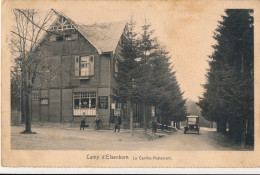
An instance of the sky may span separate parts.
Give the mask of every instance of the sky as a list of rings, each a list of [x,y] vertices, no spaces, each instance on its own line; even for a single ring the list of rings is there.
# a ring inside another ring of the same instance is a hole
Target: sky
[[[213,51],[211,45],[215,44],[215,40],[212,38],[214,30],[217,29],[218,21],[222,20],[221,15],[224,15],[224,8],[212,8],[214,3],[209,4],[209,2],[205,1],[194,3],[192,1],[172,2],[166,1],[158,4],[154,3],[131,3],[125,2],[120,5],[118,4],[95,3],[80,7],[78,6],[74,8],[58,9],[62,11],[74,20],[80,23],[87,24],[103,22],[121,21],[128,20],[132,14],[137,23],[137,32],[139,27],[143,22],[144,18],[147,18],[152,25],[151,29],[155,29],[155,34],[161,43],[166,45],[171,57],[170,61],[174,66],[174,70],[181,89],[184,93],[183,97],[194,101],[198,101],[198,96],[202,97],[204,90],[202,86],[206,81],[205,75],[207,71],[209,58],[208,57]]]
[[[211,45],[215,44],[215,40],[212,38],[214,30],[217,29],[218,21],[222,20],[221,15],[224,15],[224,7],[215,1],[179,1],[177,0],[173,1],[117,1],[111,1],[107,2],[103,1],[68,1],[64,4],[60,5],[62,3],[54,4],[56,3],[46,5],[34,4],[36,8],[42,5],[42,12],[53,8],[64,13],[76,22],[84,24],[88,24],[108,22],[119,21],[128,21],[132,14],[137,23],[137,31],[140,30],[140,26],[146,17],[148,19],[152,26],[151,28],[155,30],[155,34],[159,39],[160,42],[165,45],[171,56],[170,62],[174,65],[174,70],[181,89],[184,93],[183,97],[194,101],[198,101],[198,96],[202,97],[204,90],[202,86],[206,81],[205,75],[208,67],[208,56],[212,54],[213,50]]]

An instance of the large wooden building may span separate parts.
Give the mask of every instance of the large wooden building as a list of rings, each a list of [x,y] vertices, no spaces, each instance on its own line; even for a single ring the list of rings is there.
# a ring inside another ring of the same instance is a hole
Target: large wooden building
[[[115,83],[114,74],[117,69],[116,61],[120,56],[120,44],[121,40],[125,35],[127,28],[126,22],[118,22],[87,25],[80,25],[76,23],[64,14],[56,12],[58,18],[51,26],[48,33],[43,37],[37,50],[42,53],[45,65],[40,69],[46,69],[44,76],[38,75],[34,84],[31,101],[31,112],[33,121],[66,122],[79,121],[84,112],[87,116],[87,120],[90,122],[94,120],[94,115],[99,114],[104,126],[108,126],[112,116],[113,100],[111,96],[112,92],[112,88]]]

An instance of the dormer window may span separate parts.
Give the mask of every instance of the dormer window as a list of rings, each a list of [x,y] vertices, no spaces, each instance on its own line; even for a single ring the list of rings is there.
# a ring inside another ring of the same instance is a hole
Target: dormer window
[[[76,33],[74,34],[70,34],[60,35],[52,34],[50,37],[50,42],[61,41],[65,41],[63,40],[69,41],[73,41],[78,40],[78,34]]]
[[[59,41],[63,41],[63,36],[59,35],[60,36],[56,36],[56,40]]]
[[[82,79],[87,79],[91,76],[94,76],[94,56],[92,55],[88,56],[84,56],[80,57],[79,56],[75,56],[75,76],[79,76],[81,80]]]

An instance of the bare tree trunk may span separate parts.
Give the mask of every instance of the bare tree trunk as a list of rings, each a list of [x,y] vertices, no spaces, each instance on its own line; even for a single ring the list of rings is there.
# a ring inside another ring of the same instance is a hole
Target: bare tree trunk
[[[25,95],[24,91],[25,85],[24,76],[25,78],[23,68],[21,68],[21,86],[20,97],[21,95],[20,100],[21,105],[20,103],[21,115],[21,119],[22,123],[25,123],[25,107],[24,103],[25,105],[24,93]]]
[[[22,132],[21,133],[27,134],[27,133],[29,134],[36,133],[31,131],[31,123],[30,106],[30,99],[31,101],[30,97],[31,93],[32,92],[30,87],[29,85],[28,76],[30,75],[26,75],[29,73],[27,72],[25,73],[26,77],[26,80],[24,88],[24,102],[25,118],[25,130]]]
[[[29,104],[30,106],[29,99],[29,92],[28,87],[25,87],[24,100],[24,104],[25,120],[25,130],[22,132],[20,133],[32,133],[31,128],[31,122],[30,113]]]
[[[31,133],[32,132],[31,129],[31,121],[30,114],[30,110],[29,105],[30,107],[29,96],[31,94],[27,93],[25,99],[26,97],[26,127],[25,132],[27,133]]]
[[[21,82],[20,97],[20,105],[21,119],[21,123],[24,123],[25,122],[24,107],[24,99],[23,86],[23,82]]]

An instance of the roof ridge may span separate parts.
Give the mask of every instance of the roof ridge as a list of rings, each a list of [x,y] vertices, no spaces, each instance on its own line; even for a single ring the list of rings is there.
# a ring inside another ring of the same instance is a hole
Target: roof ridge
[[[112,21],[114,22],[109,22],[95,23],[97,22],[90,24],[80,24],[78,25],[85,26],[92,27],[96,26],[105,25],[119,23],[126,23],[126,21]]]

